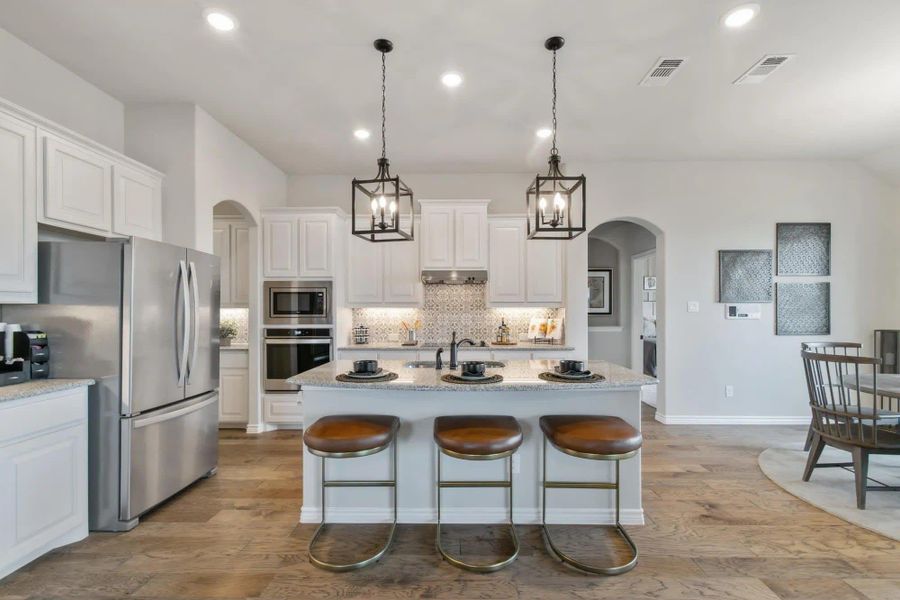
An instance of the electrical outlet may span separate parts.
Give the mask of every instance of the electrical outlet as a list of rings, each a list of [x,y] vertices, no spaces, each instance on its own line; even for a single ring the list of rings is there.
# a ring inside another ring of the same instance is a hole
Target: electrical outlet
[[[734,387],[731,385],[726,385],[725,388],[725,397],[728,398],[734,397]]]
[[[700,313],[700,305],[699,301],[688,301],[687,306],[687,312],[692,313]]]
[[[513,474],[519,474],[521,470],[521,456],[518,454],[513,454],[512,459],[512,470]]]

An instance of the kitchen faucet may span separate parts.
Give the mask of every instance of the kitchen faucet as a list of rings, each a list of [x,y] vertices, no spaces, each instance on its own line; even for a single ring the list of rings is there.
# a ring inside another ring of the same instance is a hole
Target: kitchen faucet
[[[458,341],[456,339],[457,333],[453,330],[450,348],[450,363],[449,368],[452,370],[458,368],[457,355],[458,351],[458,347],[464,343],[471,346],[475,346],[476,344],[471,338],[465,338]]]

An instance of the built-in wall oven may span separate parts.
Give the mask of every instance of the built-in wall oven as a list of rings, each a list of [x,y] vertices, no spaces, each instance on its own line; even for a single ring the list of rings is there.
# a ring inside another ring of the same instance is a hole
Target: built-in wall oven
[[[333,310],[332,285],[330,281],[265,281],[264,286],[264,324],[269,325],[327,325],[333,323]]]
[[[266,392],[296,392],[300,387],[284,382],[287,378],[327,363],[333,359],[333,342],[330,329],[300,328],[266,328],[265,333],[264,374],[264,388]]]

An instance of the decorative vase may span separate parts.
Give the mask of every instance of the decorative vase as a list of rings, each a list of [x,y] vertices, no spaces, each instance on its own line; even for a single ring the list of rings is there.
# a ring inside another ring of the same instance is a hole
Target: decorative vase
[[[227,346],[231,346],[232,338],[223,337],[221,338],[220,339],[220,346],[227,347]]]

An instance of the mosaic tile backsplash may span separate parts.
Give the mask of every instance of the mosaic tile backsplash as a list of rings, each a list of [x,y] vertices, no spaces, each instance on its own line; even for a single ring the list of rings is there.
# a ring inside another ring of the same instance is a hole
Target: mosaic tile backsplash
[[[453,330],[457,331],[459,338],[469,337],[476,340],[491,341],[494,337],[496,329],[504,318],[515,337],[527,331],[531,317],[558,318],[560,310],[553,308],[529,307],[515,308],[490,308],[486,306],[485,284],[469,284],[465,285],[424,285],[424,302],[422,308],[353,308],[353,326],[366,325],[369,329],[371,342],[387,342],[390,334],[402,334],[401,322],[412,323],[418,318],[422,324],[418,334],[421,343],[444,343],[450,340]]]
[[[248,344],[249,310],[245,308],[222,308],[220,311],[220,323],[226,319],[235,321],[237,325],[238,333],[236,337],[232,340],[232,344],[240,345],[244,345]]]

